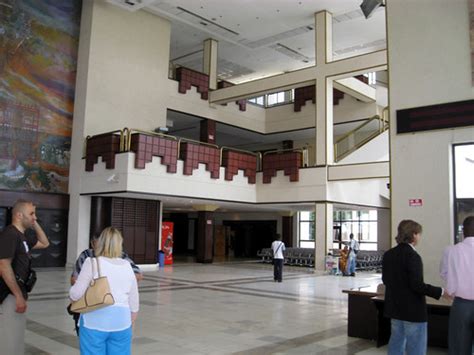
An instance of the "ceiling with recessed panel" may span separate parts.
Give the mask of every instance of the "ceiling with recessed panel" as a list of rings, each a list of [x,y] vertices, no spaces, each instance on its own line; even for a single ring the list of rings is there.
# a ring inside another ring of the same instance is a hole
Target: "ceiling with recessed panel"
[[[335,60],[386,48],[385,29],[385,10],[381,6],[369,19],[365,19],[359,7],[362,0],[202,0],[144,0],[138,1],[108,0],[130,10],[144,10],[166,18],[171,21],[171,57],[173,64],[177,64],[197,70],[202,70],[203,41],[209,38],[213,38],[219,41],[218,58],[218,73],[220,78],[231,82],[238,83],[315,65],[315,37],[314,14],[325,9],[333,14],[333,52]]]

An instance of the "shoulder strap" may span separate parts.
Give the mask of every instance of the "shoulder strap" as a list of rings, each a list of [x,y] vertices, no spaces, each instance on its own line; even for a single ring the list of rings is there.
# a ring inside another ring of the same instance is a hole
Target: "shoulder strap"
[[[96,275],[94,269],[94,259],[97,265],[97,278],[101,278],[100,268],[99,259],[96,257],[92,257],[91,260],[92,274],[92,278],[94,279],[96,278],[95,275]]]
[[[283,244],[283,242],[280,242],[280,244],[274,254],[276,254],[279,250],[280,248]]]
[[[98,273],[98,278],[102,277],[101,276],[100,265],[99,258],[97,257],[95,257],[97,265]]]

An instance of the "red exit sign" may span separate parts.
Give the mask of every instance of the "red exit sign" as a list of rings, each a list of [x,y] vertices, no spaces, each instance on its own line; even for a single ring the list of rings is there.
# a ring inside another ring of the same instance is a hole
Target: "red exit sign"
[[[409,206],[414,207],[419,207],[423,205],[423,200],[421,199],[409,199]]]

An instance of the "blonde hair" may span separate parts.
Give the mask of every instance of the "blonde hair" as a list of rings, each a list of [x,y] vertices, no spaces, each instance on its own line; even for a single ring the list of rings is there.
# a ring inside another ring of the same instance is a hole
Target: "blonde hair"
[[[94,253],[96,257],[102,256],[112,258],[121,258],[123,249],[122,245],[123,243],[123,238],[121,232],[117,229],[113,227],[106,227],[101,233],[95,244]]]

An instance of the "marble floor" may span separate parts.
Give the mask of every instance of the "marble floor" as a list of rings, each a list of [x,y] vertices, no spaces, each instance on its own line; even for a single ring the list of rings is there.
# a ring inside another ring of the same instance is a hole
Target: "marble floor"
[[[283,283],[274,283],[271,265],[252,262],[230,262],[209,264],[180,263],[158,270],[146,271],[144,280],[140,282],[140,312],[134,331],[133,354],[366,354],[386,354],[386,348],[376,348],[373,341],[347,337],[347,295],[342,293],[343,289],[368,286],[380,283],[380,274],[358,272],[357,277],[343,277],[314,273],[312,269],[285,266]],[[66,312],[70,270],[63,268],[39,270],[37,285],[29,300],[26,340],[27,354],[78,354],[78,343],[74,332],[72,319]],[[445,349],[431,349],[428,354],[446,354]]]

